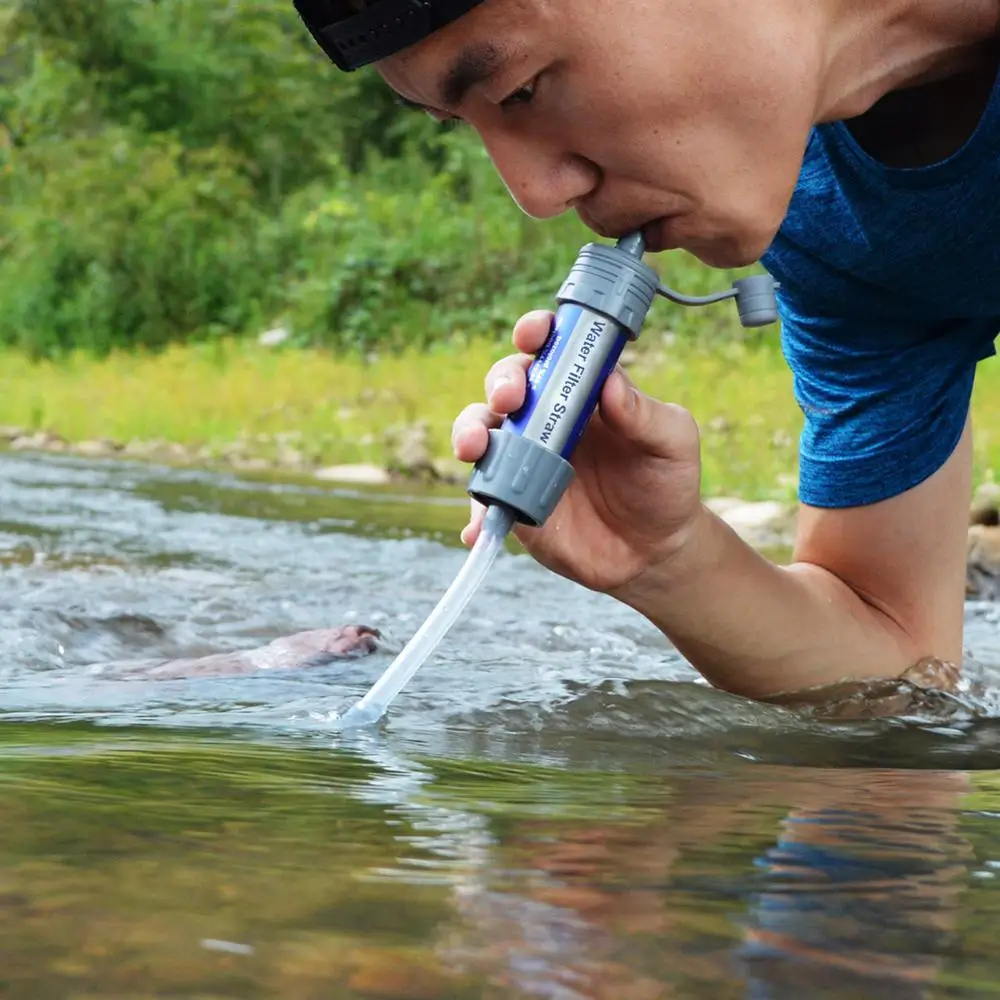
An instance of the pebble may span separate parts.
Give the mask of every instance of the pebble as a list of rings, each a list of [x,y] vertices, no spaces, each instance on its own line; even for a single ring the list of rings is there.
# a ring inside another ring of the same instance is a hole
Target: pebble
[[[372,485],[383,485],[389,483],[391,478],[387,470],[377,466],[368,464],[356,464],[354,465],[338,465],[318,469],[313,473],[316,478],[325,481]]]

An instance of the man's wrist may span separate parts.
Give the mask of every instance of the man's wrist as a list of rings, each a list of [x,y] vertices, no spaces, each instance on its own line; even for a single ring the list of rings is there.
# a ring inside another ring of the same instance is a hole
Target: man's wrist
[[[608,593],[658,624],[663,609],[669,602],[671,593],[678,593],[691,587],[694,583],[718,572],[723,563],[724,545],[723,536],[732,532],[714,513],[701,503],[697,512],[685,530],[684,536],[670,555],[649,567],[628,583]]]

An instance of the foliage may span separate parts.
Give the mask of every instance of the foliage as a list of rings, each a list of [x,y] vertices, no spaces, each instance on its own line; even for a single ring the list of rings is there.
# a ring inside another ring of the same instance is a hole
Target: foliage
[[[549,303],[577,249],[590,236],[574,218],[538,223],[519,214],[471,132],[442,129],[425,116],[401,109],[376,74],[341,74],[328,64],[298,20],[289,0],[97,0],[76,6],[53,0],[19,0],[0,11],[0,269],[0,342],[54,357],[78,346],[93,351],[253,333],[279,322],[292,330],[297,342],[360,349],[430,344],[456,335],[504,332],[521,310]],[[682,257],[684,286],[698,292],[720,278]],[[731,334],[736,325],[718,312],[680,321]]]

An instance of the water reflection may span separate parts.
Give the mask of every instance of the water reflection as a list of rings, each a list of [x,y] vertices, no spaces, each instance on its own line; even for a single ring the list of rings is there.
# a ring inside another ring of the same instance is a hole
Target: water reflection
[[[842,775],[820,786],[782,821],[777,843],[760,858],[763,886],[753,897],[748,915],[746,942],[740,953],[751,988],[748,996],[773,998],[793,996],[915,998],[926,997],[947,955],[958,943],[959,895],[966,882],[972,847],[957,831],[957,805],[969,786],[967,775],[945,772],[887,772],[883,774]]]
[[[767,768],[764,773],[675,773],[631,815],[615,820],[613,802],[595,803],[590,819],[539,815],[507,817],[477,876],[456,887],[455,905],[463,920],[437,946],[449,965],[476,972],[508,995],[573,1000],[679,997],[925,997],[958,937],[962,890],[967,883],[973,848],[958,830],[958,806],[970,786],[968,776],[951,772],[846,772]]]
[[[665,756],[656,771],[611,758],[604,769],[557,769],[528,762],[440,759],[377,735],[335,751],[316,745],[259,745],[173,733],[167,738],[61,728],[7,726],[0,751],[0,851],[6,862],[0,881],[0,955],[11,1000],[60,995],[119,997],[142,995],[473,998],[580,1000],[646,1000],[650,998],[917,997],[974,996],[974,978],[995,973],[993,916],[1000,906],[988,859],[997,856],[1000,790],[992,773],[807,769],[741,764],[695,768]]]

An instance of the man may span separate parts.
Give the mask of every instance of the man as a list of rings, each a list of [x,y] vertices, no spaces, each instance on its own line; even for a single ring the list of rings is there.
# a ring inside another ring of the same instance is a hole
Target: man
[[[961,661],[964,561],[971,476],[970,396],[976,363],[991,354],[1000,322],[1000,89],[996,82],[1000,0],[767,0],[376,0],[372,3],[296,0],[319,44],[346,70],[368,60],[403,99],[442,120],[459,117],[477,132],[517,203],[535,218],[572,210],[605,238],[643,227],[650,252],[682,247],[714,267],[762,262],[781,283],[782,341],[806,420],[801,449],[800,514],[793,564],[777,567],[754,552],[700,503],[698,428],[689,413],[639,394],[621,371],[609,378],[596,416],[574,456],[577,478],[544,528],[517,530],[528,552],[553,571],[622,600],[656,624],[713,684],[755,698],[850,680],[897,677],[925,657]],[[486,376],[486,402],[468,406],[453,425],[454,452],[462,461],[477,461],[493,428],[524,399],[526,366],[547,335],[550,314],[531,313],[514,327],[517,354],[498,363]],[[462,538],[473,542],[483,513],[476,510]]]

